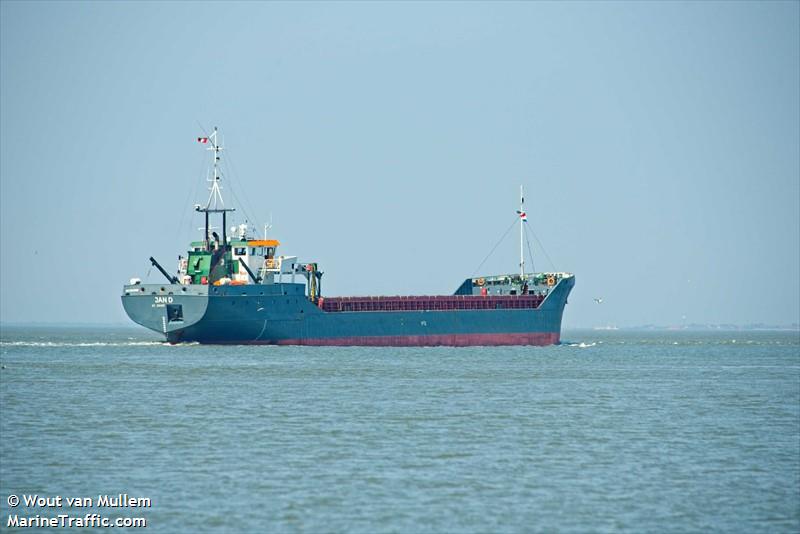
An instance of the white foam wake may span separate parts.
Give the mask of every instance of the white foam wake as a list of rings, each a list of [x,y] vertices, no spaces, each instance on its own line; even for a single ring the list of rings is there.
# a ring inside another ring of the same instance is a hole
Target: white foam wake
[[[113,342],[50,342],[28,341],[0,341],[0,346],[7,347],[115,347],[138,346],[151,346],[168,345],[168,343],[156,341],[135,341]]]

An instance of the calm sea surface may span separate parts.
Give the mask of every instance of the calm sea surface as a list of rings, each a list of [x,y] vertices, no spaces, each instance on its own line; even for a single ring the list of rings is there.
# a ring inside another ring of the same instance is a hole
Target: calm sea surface
[[[254,532],[787,532],[800,532],[800,335],[796,332],[675,333],[567,331],[564,345],[544,348],[338,348],[166,346],[142,330],[3,328],[0,345],[0,530],[8,531],[8,515],[54,517],[60,514],[84,517],[86,509],[8,505],[9,495],[92,497],[95,512],[107,517],[145,517],[151,532],[237,531]],[[150,508],[96,508],[97,495],[150,497]]]

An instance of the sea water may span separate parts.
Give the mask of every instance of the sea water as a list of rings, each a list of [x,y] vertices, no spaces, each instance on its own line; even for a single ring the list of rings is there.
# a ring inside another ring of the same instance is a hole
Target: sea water
[[[3,327],[0,350],[0,531],[14,531],[9,518],[59,517],[145,518],[148,532],[709,532],[797,532],[800,528],[800,335],[796,332],[565,332],[563,345],[550,347],[436,348],[317,348],[303,347],[166,345],[145,331],[133,329]],[[60,506],[23,499],[62,497]]]

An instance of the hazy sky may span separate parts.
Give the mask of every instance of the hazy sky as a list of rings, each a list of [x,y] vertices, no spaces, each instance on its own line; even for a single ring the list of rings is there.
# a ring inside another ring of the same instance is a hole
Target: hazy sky
[[[226,198],[236,205],[233,192],[259,227],[272,216],[282,253],[321,262],[325,294],[449,294],[472,273],[514,219],[519,185],[526,185],[530,225],[557,269],[576,273],[577,283],[565,313],[564,326],[707,323],[800,322],[800,2],[377,3],[1,2],[0,7],[0,154],[1,200],[0,319],[4,322],[128,322],[120,303],[121,286],[133,276],[146,277],[151,254],[171,270],[201,225],[190,206],[205,199],[206,153],[194,138],[216,125],[225,137]],[[519,237],[514,231],[486,263],[481,274],[517,271]],[[531,237],[537,270],[551,270],[550,263]],[[162,280],[153,269],[149,281]]]

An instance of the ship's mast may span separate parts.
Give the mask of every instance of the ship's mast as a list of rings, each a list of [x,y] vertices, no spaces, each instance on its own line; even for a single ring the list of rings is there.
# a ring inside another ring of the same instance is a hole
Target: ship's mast
[[[225,250],[227,243],[227,237],[226,233],[227,225],[226,216],[227,212],[236,211],[232,208],[225,208],[221,192],[220,180],[221,176],[219,170],[220,152],[224,149],[219,145],[218,138],[218,131],[215,126],[213,133],[207,138],[198,138],[198,141],[211,144],[207,149],[212,152],[213,164],[213,178],[211,179],[210,194],[207,203],[205,207],[196,206],[196,211],[205,213],[205,246],[206,250],[210,250],[211,246],[209,234],[209,213],[222,213],[222,250]]]
[[[520,270],[521,278],[525,279],[524,278],[525,273],[524,272],[524,223],[526,220],[526,214],[524,210],[524,196],[523,187],[521,184],[520,189],[520,207],[518,212],[520,216]]]
[[[207,203],[206,208],[211,208],[212,202],[215,209],[219,207],[224,208],[224,202],[222,198],[221,191],[219,184],[220,177],[219,170],[220,153],[223,149],[218,143],[217,139],[218,131],[215,126],[213,133],[208,138],[211,146],[206,149],[209,151],[213,151],[213,177],[212,184],[210,188],[210,195]]]

